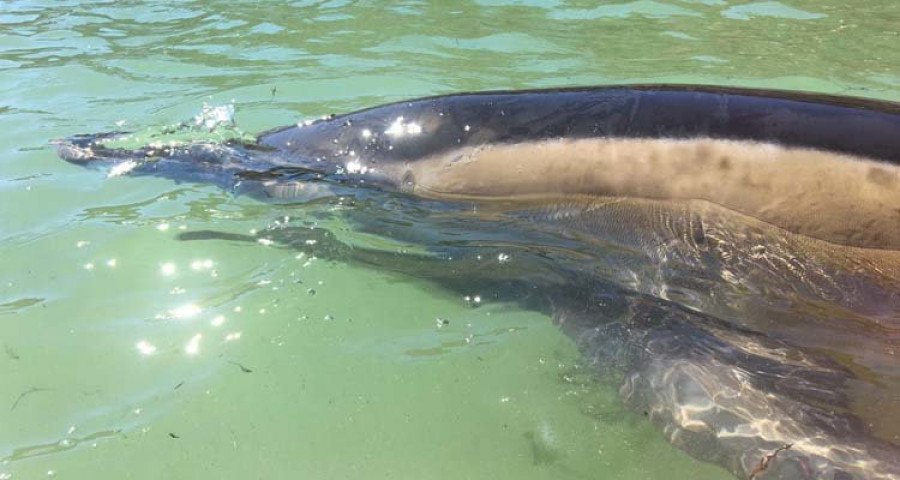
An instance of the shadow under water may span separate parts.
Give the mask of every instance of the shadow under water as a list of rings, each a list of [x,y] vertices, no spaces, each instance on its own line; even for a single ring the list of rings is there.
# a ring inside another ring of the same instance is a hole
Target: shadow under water
[[[633,410],[646,413],[672,443],[698,458],[720,464],[744,478],[771,452],[790,444],[767,465],[766,474],[792,478],[887,478],[897,473],[900,430],[896,401],[900,388],[895,369],[895,353],[900,336],[894,327],[900,307],[900,252],[840,246],[798,235],[707,202],[574,197],[525,205],[521,202],[444,203],[382,192],[348,190],[342,200],[300,207],[299,219],[269,227],[253,236],[210,231],[184,232],[182,240],[268,241],[321,258],[407,274],[473,300],[511,302],[552,315],[595,369],[621,379],[620,398]]]

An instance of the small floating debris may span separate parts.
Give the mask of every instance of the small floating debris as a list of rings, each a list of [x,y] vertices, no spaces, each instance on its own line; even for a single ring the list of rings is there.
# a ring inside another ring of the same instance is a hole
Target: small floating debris
[[[229,363],[239,367],[242,372],[245,373],[251,373],[254,371],[249,368],[238,362],[234,361],[229,361]]]
[[[755,469],[751,473],[748,480],[754,480],[761,474],[767,470],[771,462],[783,451],[790,450],[793,446],[793,444],[786,444],[763,456]]]
[[[32,387],[19,395],[13,403],[10,409],[11,412],[16,409],[22,400],[26,397],[34,393],[48,391],[51,389],[39,387]]]

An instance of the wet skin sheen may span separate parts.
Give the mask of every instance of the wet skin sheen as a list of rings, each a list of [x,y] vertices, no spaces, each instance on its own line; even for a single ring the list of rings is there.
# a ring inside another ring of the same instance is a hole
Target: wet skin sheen
[[[463,294],[477,291],[550,314],[599,371],[619,372],[622,401],[648,417],[672,443],[698,458],[719,464],[743,479],[752,475],[765,455],[783,447],[764,473],[785,478],[895,478],[900,475],[900,379],[897,354],[900,343],[900,105],[888,102],[797,93],[686,86],[629,86],[542,91],[473,93],[401,102],[263,133],[255,144],[188,144],[165,150],[151,146],[128,151],[104,146],[113,135],[79,136],[59,144],[60,155],[73,163],[110,166],[132,175],[158,175],[181,181],[203,181],[272,201],[298,201],[336,194],[357,198],[357,207],[342,214],[360,232],[420,245],[425,253],[412,255],[346,245],[327,230],[283,228],[260,233],[286,246],[314,251],[317,255],[407,273]],[[183,239],[252,239],[218,232],[191,232]]]

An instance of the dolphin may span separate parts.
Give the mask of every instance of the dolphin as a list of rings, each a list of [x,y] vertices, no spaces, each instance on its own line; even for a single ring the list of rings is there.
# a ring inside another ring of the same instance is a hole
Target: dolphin
[[[161,176],[180,181],[203,182],[268,201],[291,202],[338,194],[359,198],[359,206],[343,213],[356,232],[423,246],[415,255],[360,246],[332,231],[284,226],[259,233],[285,246],[313,251],[318,255],[403,272],[460,293],[491,292],[493,298],[545,312],[577,343],[585,359],[600,372],[617,371],[623,403],[646,414],[671,443],[697,458],[719,464],[740,478],[900,478],[900,378],[896,357],[900,341],[900,103],[807,93],[707,86],[631,85],[603,87],[456,94],[399,102],[268,131],[254,139],[116,148],[121,133],[76,136],[56,143],[61,157],[75,164],[106,167],[120,174]],[[214,232],[190,232],[181,238],[256,239]]]

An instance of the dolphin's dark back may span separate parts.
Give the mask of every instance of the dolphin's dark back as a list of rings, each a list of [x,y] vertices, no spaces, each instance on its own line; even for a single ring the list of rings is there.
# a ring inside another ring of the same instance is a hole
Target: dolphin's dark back
[[[304,126],[293,126],[264,133],[259,138],[259,143],[303,156],[326,159],[349,152],[364,153],[381,161],[406,161],[463,147],[486,144],[530,142],[560,138],[572,139],[609,137],[687,139],[701,137],[717,139],[758,141],[844,153],[900,164],[900,104],[877,100],[783,91],[697,86],[638,85],[628,86],[475,93],[433,97],[395,103],[333,117]],[[422,128],[422,135],[406,135],[400,143],[383,134],[399,119]],[[372,132],[372,137],[360,136],[362,130]]]

